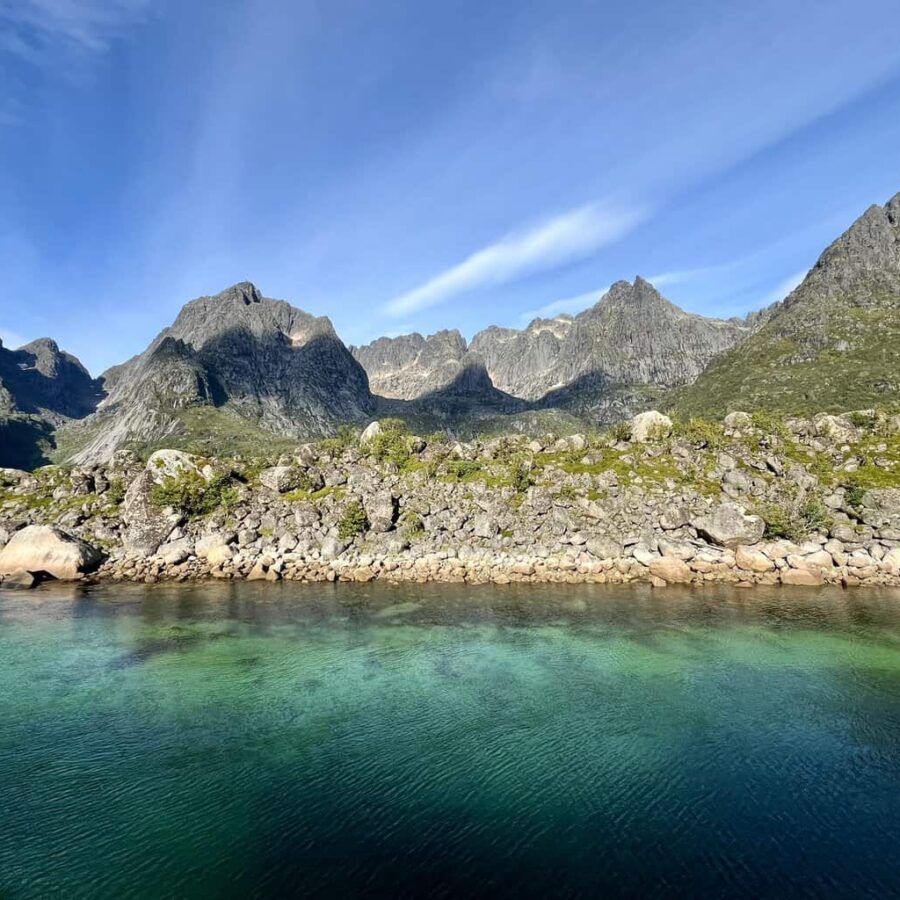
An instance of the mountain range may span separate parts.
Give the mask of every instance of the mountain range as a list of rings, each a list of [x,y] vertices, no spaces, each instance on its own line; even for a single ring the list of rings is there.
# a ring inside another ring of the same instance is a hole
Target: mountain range
[[[345,347],[327,318],[312,316],[283,301],[266,298],[249,282],[189,302],[143,353],[93,379],[78,361],[47,338],[13,351],[0,346],[0,465],[34,465],[50,457],[84,464],[104,460],[121,447],[197,441],[221,450],[221,442],[273,447],[279,439],[315,438],[331,434],[341,425],[385,415],[403,416],[420,428],[442,427],[458,431],[590,426],[613,422],[653,405],[685,416],[718,415],[734,409],[771,409],[785,412],[838,411],[894,402],[900,389],[900,193],[884,206],[872,206],[824,252],[801,285],[780,303],[742,319],[720,320],[687,313],[665,299],[647,280],[618,281],[592,307],[577,315],[534,320],[524,329],[489,327],[467,342],[457,330],[381,338],[363,347]]]

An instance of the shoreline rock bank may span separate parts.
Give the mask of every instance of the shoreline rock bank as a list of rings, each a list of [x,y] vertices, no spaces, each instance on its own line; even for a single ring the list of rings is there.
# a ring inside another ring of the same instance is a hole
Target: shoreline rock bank
[[[173,450],[158,451],[144,461],[124,450],[108,465],[85,468],[48,467],[31,473],[0,469],[0,577],[47,573],[56,577],[143,582],[231,579],[331,582],[586,583],[852,585],[900,585],[900,430],[897,420],[866,410],[859,414],[779,421],[732,412],[723,423],[676,423],[656,413],[604,434],[534,439],[518,434],[462,444],[440,435],[418,437],[393,420],[370,425],[361,436],[298,446],[292,455],[266,460],[204,458]],[[47,540],[81,552],[76,563],[53,573],[47,565]]]

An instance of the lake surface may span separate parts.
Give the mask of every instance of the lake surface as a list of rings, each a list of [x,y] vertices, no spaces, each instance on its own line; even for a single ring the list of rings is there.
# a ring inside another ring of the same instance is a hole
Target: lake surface
[[[598,587],[422,587],[217,584],[206,586],[51,588],[28,594],[0,593],[0,898],[325,897],[769,896],[892,897],[900,895],[900,592],[717,588],[701,591]]]

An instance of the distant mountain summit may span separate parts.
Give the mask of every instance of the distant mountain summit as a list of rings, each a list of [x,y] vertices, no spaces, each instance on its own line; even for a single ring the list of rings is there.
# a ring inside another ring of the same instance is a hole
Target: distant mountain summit
[[[664,298],[650,283],[638,276],[632,285],[625,281],[616,282],[597,304],[574,317],[535,320],[524,330],[489,328],[475,336],[470,349],[483,359],[493,382],[501,391],[533,401],[585,378],[599,378],[618,384],[642,384],[671,387],[692,381],[716,355],[740,342],[749,333],[745,325],[687,313]]]
[[[382,337],[365,346],[351,348],[353,355],[367,372],[371,390],[377,395],[391,399],[411,400],[442,389],[453,383],[463,372],[469,354],[466,342],[458,330],[443,330],[426,338],[417,332],[394,338]]]
[[[74,459],[83,462],[106,458],[120,446],[156,439],[186,429],[184,411],[203,406],[228,409],[262,428],[288,435],[311,436],[329,434],[339,423],[357,421],[371,414],[375,407],[365,372],[341,342],[327,318],[313,316],[282,301],[265,298],[253,284],[241,282],[217,295],[198,298],[185,305],[172,325],[162,331],[143,353],[104,375],[108,395],[91,421],[96,432]]]
[[[46,453],[52,446],[54,429],[58,426],[89,415],[103,397],[101,381],[93,379],[76,357],[61,350],[54,340],[42,338],[15,350],[5,348],[0,341],[0,467],[33,467],[47,461]]]
[[[412,400],[450,385],[473,359],[483,366],[494,388],[521,400],[536,401],[579,382],[653,385],[667,388],[691,382],[716,355],[736,344],[750,333],[745,323],[712,319],[684,312],[666,299],[648,282],[638,276],[632,285],[624,281],[616,282],[596,305],[574,317],[566,315],[550,319],[536,319],[523,330],[492,326],[478,333],[468,347],[458,331],[442,331],[425,339],[421,334],[379,339],[364,347],[354,348],[354,355],[367,371],[374,391],[383,396]]]
[[[44,337],[15,350],[5,349],[0,341],[0,412],[38,415],[55,421],[86,416],[95,408],[103,395],[100,382],[92,378],[76,357],[61,350],[55,341]]]
[[[747,342],[716,359],[692,386],[682,391],[676,408],[686,414],[718,414],[733,410],[772,409],[787,412],[858,409],[895,402],[900,388],[900,193],[883,206],[873,205],[842,235],[825,250],[799,287],[765,316],[759,329]]]

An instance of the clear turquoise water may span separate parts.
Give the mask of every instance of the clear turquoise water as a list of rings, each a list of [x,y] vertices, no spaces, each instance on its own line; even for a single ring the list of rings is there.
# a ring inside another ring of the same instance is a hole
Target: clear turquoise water
[[[663,592],[616,588],[409,588],[246,585],[200,587],[51,589],[32,594],[0,593],[0,897],[201,897],[734,896],[887,897],[900,895],[900,593],[819,590]]]

